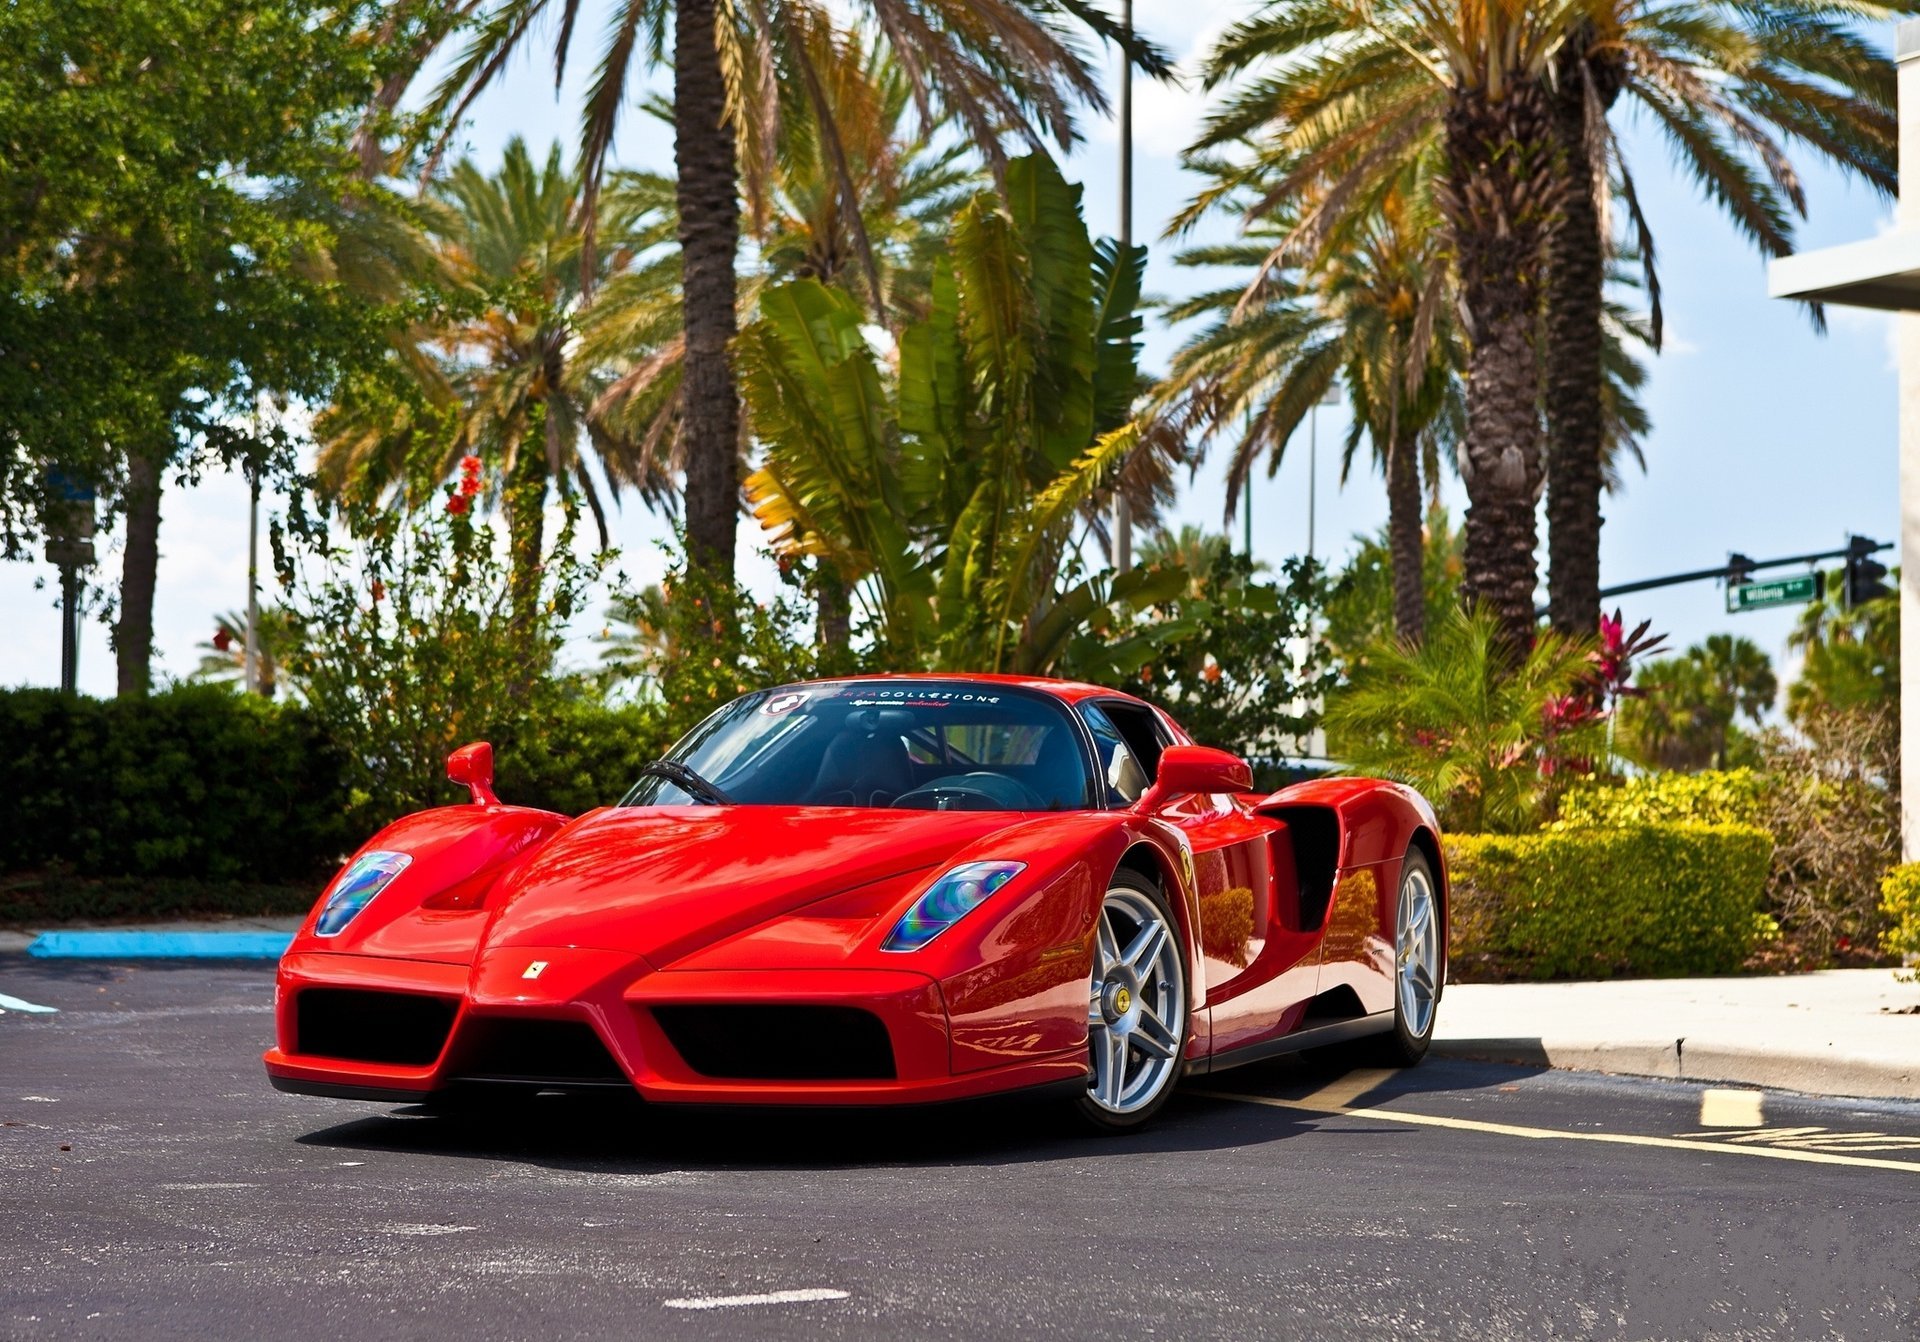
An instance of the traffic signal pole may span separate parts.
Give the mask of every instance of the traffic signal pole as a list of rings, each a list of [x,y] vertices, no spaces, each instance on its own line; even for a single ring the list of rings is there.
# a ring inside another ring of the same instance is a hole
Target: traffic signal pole
[[[1698,581],[1721,580],[1737,584],[1745,581],[1755,572],[1765,569],[1814,564],[1837,559],[1847,561],[1849,604],[1859,604],[1853,597],[1857,576],[1865,580],[1859,584],[1861,600],[1884,594],[1889,590],[1878,584],[1878,578],[1885,575],[1885,568],[1869,558],[1873,554],[1894,548],[1894,542],[1876,542],[1864,537],[1852,536],[1846,548],[1755,561],[1737,552],[1720,566],[1622,584],[1602,589],[1599,594],[1602,599]],[[1543,618],[1548,614],[1548,607],[1537,608],[1536,616]],[[1872,586],[1881,586],[1878,592],[1867,590]]]

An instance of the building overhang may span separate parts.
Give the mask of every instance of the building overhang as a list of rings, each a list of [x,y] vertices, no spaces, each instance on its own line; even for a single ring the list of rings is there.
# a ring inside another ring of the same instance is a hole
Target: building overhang
[[[1920,233],[1901,230],[1864,241],[1776,259],[1769,264],[1769,297],[1887,310],[1920,312]]]

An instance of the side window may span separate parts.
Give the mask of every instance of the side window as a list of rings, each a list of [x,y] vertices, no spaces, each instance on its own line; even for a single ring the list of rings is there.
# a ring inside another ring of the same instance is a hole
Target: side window
[[[1092,735],[1096,749],[1098,770],[1105,786],[1107,805],[1112,806],[1129,806],[1138,801],[1151,781],[1149,774],[1121,731],[1102,708],[1093,704],[1082,704],[1079,709]]]
[[[1141,705],[1116,702],[1104,706],[1108,716],[1137,759],[1143,772],[1149,780],[1157,776],[1157,769],[1162,750],[1169,743],[1157,718],[1151,710]]]

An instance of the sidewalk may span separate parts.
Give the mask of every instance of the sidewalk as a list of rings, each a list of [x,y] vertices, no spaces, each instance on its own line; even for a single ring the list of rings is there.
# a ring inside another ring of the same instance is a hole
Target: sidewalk
[[[1893,969],[1827,971],[1789,976],[1530,984],[1458,984],[1445,988],[1433,1049],[1435,1054],[1630,1075],[1735,1083],[1836,1096],[1920,1099],[1920,1010],[1920,984],[1899,982]]]

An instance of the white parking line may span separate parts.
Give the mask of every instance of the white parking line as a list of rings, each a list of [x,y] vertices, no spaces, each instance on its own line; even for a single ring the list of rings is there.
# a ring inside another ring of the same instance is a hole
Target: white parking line
[[[0,994],[0,1010],[7,1010],[33,1014],[57,1014],[57,1008],[35,1004],[4,994]]]
[[[802,1288],[754,1294],[670,1299],[664,1302],[666,1308],[693,1310],[705,1310],[757,1305],[803,1303],[849,1299],[850,1292],[831,1288]]]

